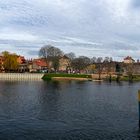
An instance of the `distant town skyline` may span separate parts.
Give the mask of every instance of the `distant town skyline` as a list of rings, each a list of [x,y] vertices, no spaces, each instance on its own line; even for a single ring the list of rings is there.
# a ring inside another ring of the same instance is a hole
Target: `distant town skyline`
[[[50,44],[61,49],[66,53],[73,51],[77,56],[81,55],[85,55],[89,57],[107,57],[105,56],[113,57],[114,60],[121,60],[127,56],[132,56],[135,60],[140,58],[140,38],[139,40],[140,32],[140,18],[139,14],[140,10],[140,0],[91,0],[70,0],[72,1],[64,0],[20,0],[1,0],[0,3],[0,52],[5,51],[14,52],[18,54],[23,55],[28,58],[33,58],[38,57],[38,53],[40,48],[45,45]]]

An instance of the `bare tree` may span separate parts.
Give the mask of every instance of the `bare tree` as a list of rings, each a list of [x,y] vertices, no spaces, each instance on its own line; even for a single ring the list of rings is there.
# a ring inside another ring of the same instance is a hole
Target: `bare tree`
[[[132,63],[128,63],[130,64],[125,65],[126,72],[128,76],[129,80],[129,82],[132,82],[133,80],[134,68],[134,64]]]
[[[71,52],[64,55],[69,59],[68,63],[67,72],[70,73],[71,73],[73,68],[72,67],[72,62],[76,57],[75,53]]]
[[[104,66],[106,70],[107,75],[109,78],[110,83],[112,80],[112,72],[113,62],[112,57],[105,57],[103,64],[104,62]]]
[[[80,72],[82,70],[86,69],[86,67],[90,65],[90,58],[89,58],[85,56],[80,56],[80,57],[73,59],[71,64],[72,64],[73,69],[78,70]]]
[[[65,55],[71,60],[73,60],[75,57],[76,59],[76,57],[75,53],[71,52],[66,54]]]
[[[109,57],[105,57],[103,62],[107,63],[110,62],[110,58]]]
[[[102,57],[98,57],[96,63],[96,67],[98,75],[98,79],[101,80],[101,76],[103,69],[103,65],[102,61],[103,63],[103,58]]]
[[[121,66],[118,62],[116,65],[116,74],[117,76],[116,81],[119,82],[120,81],[121,71],[122,73]]]
[[[50,62],[51,62],[51,66],[49,67],[52,67],[56,73],[57,69],[58,71],[59,65],[59,60],[62,55],[63,57],[63,52],[58,48],[51,45],[46,45],[42,47],[39,52],[39,56],[45,59],[47,63]]]
[[[94,64],[96,63],[97,59],[98,58],[94,57],[92,58],[91,59],[91,63]]]

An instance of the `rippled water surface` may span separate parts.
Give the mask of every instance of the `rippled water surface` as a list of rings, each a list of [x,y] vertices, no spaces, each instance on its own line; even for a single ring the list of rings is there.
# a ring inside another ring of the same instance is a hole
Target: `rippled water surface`
[[[0,140],[67,140],[113,140],[128,140],[136,140],[140,138],[140,134],[138,130],[138,111],[137,92],[140,87],[140,83],[134,83],[130,84],[126,82],[120,83],[111,83],[85,82],[67,81],[55,82],[45,82],[41,81],[35,82],[11,82],[1,81],[0,84]]]

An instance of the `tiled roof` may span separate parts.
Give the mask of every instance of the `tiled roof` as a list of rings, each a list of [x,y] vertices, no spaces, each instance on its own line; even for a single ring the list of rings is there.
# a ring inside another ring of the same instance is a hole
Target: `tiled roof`
[[[47,65],[47,63],[43,60],[39,59],[35,59],[37,60],[34,60],[34,63],[39,66],[44,67],[48,66]]]

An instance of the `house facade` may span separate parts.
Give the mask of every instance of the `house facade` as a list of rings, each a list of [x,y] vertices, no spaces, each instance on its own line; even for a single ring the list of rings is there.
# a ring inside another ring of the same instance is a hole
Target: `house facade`
[[[70,59],[66,56],[64,56],[60,58],[59,61],[59,71],[67,71],[70,66]]]
[[[44,59],[35,59],[31,62],[33,63],[30,63],[30,72],[40,72],[43,71],[41,72],[45,71],[44,72],[48,70],[48,65]]]
[[[135,61],[131,56],[128,56],[124,58],[123,62],[127,64],[132,63],[136,62]]]

